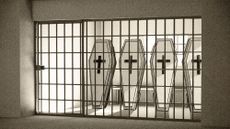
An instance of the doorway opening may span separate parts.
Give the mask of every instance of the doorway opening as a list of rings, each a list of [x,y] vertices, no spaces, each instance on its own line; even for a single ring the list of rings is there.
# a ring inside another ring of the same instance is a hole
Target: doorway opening
[[[149,18],[105,19],[95,19],[76,21],[53,21],[35,22],[35,45],[36,101],[36,112],[40,114],[67,115],[126,118],[157,119],[200,120],[201,111],[202,69],[202,36],[201,25],[202,21],[200,17],[187,17],[175,18]]]

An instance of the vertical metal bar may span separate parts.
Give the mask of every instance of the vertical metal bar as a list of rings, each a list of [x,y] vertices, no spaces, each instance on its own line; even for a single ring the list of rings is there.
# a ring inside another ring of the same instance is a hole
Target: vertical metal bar
[[[138,56],[137,54],[137,61],[138,59],[137,64],[137,78],[139,79],[140,74],[139,61],[140,63],[139,56],[140,52],[139,51],[139,43],[138,45],[139,41],[139,20],[137,20],[137,41],[138,39],[137,43],[138,41],[137,45],[137,49],[138,53],[137,52]],[[139,103],[140,97],[140,93],[142,84],[141,86],[139,82],[138,86],[139,91],[138,94],[138,98],[139,96],[138,100],[139,98],[137,105],[137,116],[139,119],[139,107],[140,109],[139,105],[140,101]],[[142,52],[141,54],[143,54]]]
[[[80,95],[80,99],[79,97],[80,105],[80,113],[83,114],[82,103],[83,103],[82,100],[82,50],[83,52],[82,47],[82,43],[81,39],[82,31],[81,26],[82,28],[82,24],[80,24],[80,41],[79,39],[80,43],[80,73],[79,71],[80,75],[80,85],[78,85],[79,87],[80,93],[79,91]]]
[[[201,63],[201,70],[200,68],[201,72],[201,76],[200,74],[201,78],[200,85],[201,95],[200,93],[201,97],[200,95],[201,98],[201,102],[200,104],[201,108],[200,110],[202,113],[202,89],[203,83],[202,78],[203,80],[203,75],[202,62]],[[201,45],[200,43],[201,47],[201,52],[200,50],[201,58],[201,62],[203,57],[202,56],[203,47],[202,42],[202,20],[203,19],[199,18],[201,21],[201,27],[200,25],[201,33],[200,32],[201,40]],[[194,37],[194,36],[193,35],[193,37]],[[193,92],[193,94],[194,94],[194,93]]]
[[[34,54],[35,52],[34,56],[35,55],[34,59],[35,57],[35,61],[34,68],[37,64],[38,66],[40,62],[39,61],[39,51],[40,53],[39,44],[39,35],[40,37],[39,32],[40,30],[39,25],[38,23],[34,23],[34,28],[35,28],[34,32],[35,36],[35,47]],[[35,93],[36,97],[36,100],[35,104],[36,108],[36,112],[34,113],[40,113],[39,110],[40,110],[39,107],[39,95],[41,91],[39,91],[39,71],[36,71],[36,67],[35,69],[35,84],[36,92],[35,90],[36,95]]]
[[[127,57],[130,57],[130,42],[131,44],[130,39],[130,18],[128,21],[128,40],[129,46],[128,50],[129,56]],[[130,74],[128,74],[129,76],[128,81],[129,79],[129,85],[128,83],[129,89],[129,118],[130,116],[130,88],[131,90],[130,85]],[[132,100],[132,104],[133,106],[133,102]],[[130,59],[129,58],[129,60],[130,60]],[[129,61],[129,63],[130,63],[130,62]]]
[[[96,63],[94,63],[94,74],[95,74],[94,78],[95,82],[94,80],[95,84],[94,86],[95,88],[94,92],[95,90],[94,98],[95,96],[94,100],[95,106],[94,104],[95,108],[94,107],[95,111],[95,117],[96,115],[96,90],[97,86],[96,81],[97,77],[96,79]],[[94,21],[94,39],[95,45],[94,58],[96,61],[96,53],[97,55],[96,48],[96,39],[97,33],[96,35],[97,31],[96,33],[97,30],[96,25],[96,21]]]
[[[40,64],[43,65],[42,56],[43,55],[42,50],[42,23],[40,26],[40,36],[41,34],[40,39],[40,53],[41,51],[40,60]],[[43,73],[44,72],[40,71],[41,77],[40,75],[41,79],[40,78],[41,82],[41,86],[40,84],[41,88],[41,112],[43,112],[43,94],[42,93],[43,89],[43,85],[42,87],[43,83],[42,78]]]
[[[89,102],[88,95],[88,85],[89,87],[88,78],[88,21],[85,22],[86,26],[86,36],[85,34],[86,40],[86,115],[88,115],[88,100]]]
[[[156,77],[155,75],[155,82],[154,93],[155,99],[154,97],[155,101],[155,118],[157,118],[157,116],[158,110],[157,112],[158,107],[157,94],[157,46],[158,48],[157,43],[157,19],[155,19],[155,42],[154,47],[155,45],[155,51],[154,49],[155,53],[152,54],[155,54],[155,73]]]
[[[82,52],[83,52],[82,47],[82,38],[81,40],[82,36],[82,24],[80,24],[80,85],[77,86],[80,86],[80,101],[79,99],[80,103],[80,113],[84,115],[83,113],[83,109],[82,102],[83,104],[82,97],[83,99],[82,90],[83,85],[82,76],[82,59],[83,61],[82,55],[83,57]]]
[[[175,76],[176,72],[175,68],[176,70],[175,65],[175,58],[176,54],[175,43],[176,43],[175,38],[175,32],[176,34],[175,27],[175,19],[173,19],[173,32],[174,30],[173,34],[173,38],[174,44],[173,43],[174,47],[174,51],[173,62],[173,91],[174,89],[173,93],[174,97],[173,95],[174,99],[174,100],[173,104],[174,102],[173,106],[174,104],[173,111],[173,119],[175,119],[175,98],[176,100],[175,95]]]
[[[72,50],[71,55],[72,60],[71,58],[72,62],[71,61],[72,65],[71,63],[72,66],[71,70],[72,78],[72,114],[74,114],[74,37],[73,39],[74,31],[74,25],[72,21],[71,25],[71,29],[72,27],[71,32],[71,47],[72,45],[71,52]]]
[[[37,52],[38,50],[37,45],[38,45],[37,41],[38,37],[37,32],[38,31],[37,24],[38,23],[34,22],[34,81],[35,79],[34,84],[35,88],[34,86],[35,90],[34,89],[35,93],[35,104],[34,102],[35,106],[35,110],[34,113],[37,114],[38,112],[38,106],[37,108],[38,104],[38,96],[37,98],[38,94],[39,91],[37,87],[38,86],[37,83],[37,76],[36,65],[38,65],[37,62],[38,62],[37,60],[37,56],[38,52]]]
[[[192,104],[191,108],[192,106],[191,113],[191,117],[192,121],[194,118],[194,63],[192,63]],[[194,17],[192,20],[192,60],[194,60]],[[191,90],[190,86],[189,89]],[[189,70],[188,71],[189,73]]]
[[[48,99],[49,103],[48,101],[48,107],[49,107],[48,111],[50,114],[50,85],[51,87],[50,82],[50,24],[48,24],[48,69],[49,67],[48,72]]]
[[[64,23],[64,30],[63,28],[64,34],[64,42],[63,46],[64,50],[64,63],[63,61],[64,65],[64,113],[66,113],[66,32],[65,34],[66,28],[66,23]]]
[[[167,103],[166,94],[166,86],[167,88],[166,79],[166,73],[167,75],[166,66],[164,70],[165,71],[164,78],[164,119],[166,119],[166,101]],[[166,19],[164,19],[164,53],[166,59]],[[164,60],[165,62],[165,59]]]
[[[112,102],[111,103],[111,116],[113,116],[113,85],[112,86],[112,91],[111,96],[112,94],[111,99]],[[111,42],[113,45],[113,21],[111,21]],[[111,71],[112,69],[112,64],[110,69]],[[113,53],[112,54],[111,52],[111,56],[114,56],[112,55]],[[113,84],[113,82],[111,83]],[[116,53],[114,53],[114,54],[115,54]],[[114,63],[114,62],[113,61],[113,63]],[[116,69],[116,68],[115,67],[115,69]],[[115,74],[115,71],[114,72]],[[112,78],[112,80],[113,80],[113,79]]]
[[[184,120],[184,78],[185,80],[184,75],[184,63],[182,63],[183,67],[183,110],[182,115]],[[184,35],[185,29],[185,20],[183,17],[183,60],[184,58],[184,48],[185,42],[184,44],[184,39],[185,33]]]
[[[203,71],[202,62],[201,65],[201,80],[200,85],[201,97],[200,95],[201,99],[201,104],[200,102],[201,110],[199,111],[202,111],[202,93],[203,79],[202,81],[203,77]],[[201,52],[200,50],[201,57],[201,61],[203,57],[202,56],[203,51],[202,53],[203,49],[202,41],[203,43],[202,38],[202,20],[203,19],[199,18],[201,21],[201,29],[200,27],[201,31],[201,35],[200,33],[201,39],[201,45],[200,43],[201,47]]]
[[[120,33],[119,36],[119,43],[120,47],[119,45],[120,49],[120,53],[122,49],[122,22],[123,21],[119,20],[119,28],[120,26],[119,33]],[[120,89],[121,87],[120,92],[121,97],[123,100],[124,102],[123,95],[123,88],[120,82]],[[120,106],[120,118],[122,115],[122,105],[123,101],[122,103],[120,102],[119,102]],[[122,66],[119,62],[120,66],[119,69],[120,67],[120,77],[122,73],[122,67],[121,69]]]
[[[146,118],[148,118],[148,35],[149,37],[148,32],[148,20],[146,20]]]
[[[104,110],[105,98],[104,100],[105,94],[105,90],[104,86],[105,88],[104,83],[104,62],[103,64],[103,117],[104,115]],[[103,38],[102,36],[103,40],[103,61],[104,59],[104,44],[105,46],[104,41],[104,30],[105,24],[104,26],[104,21],[102,21],[102,27],[103,27],[102,31],[103,35],[102,34]]]
[[[58,50],[58,35],[57,37],[58,33],[58,24],[56,24],[56,113],[58,113],[58,52],[57,54]]]
[[[85,54],[84,53],[84,22],[83,22],[79,25],[81,25],[81,29],[82,33],[80,33],[81,35],[80,34],[81,41],[82,47],[81,45],[82,53],[81,51],[82,57],[81,55],[82,59],[81,61],[82,61],[81,67],[82,73],[81,79],[82,81],[82,87],[81,85],[82,90],[81,88],[82,95],[81,93],[82,101],[82,113],[84,117],[85,115],[85,107],[84,109],[85,105],[85,92],[84,94],[85,90],[85,81],[84,77],[85,79],[84,71],[85,73],[84,58]]]

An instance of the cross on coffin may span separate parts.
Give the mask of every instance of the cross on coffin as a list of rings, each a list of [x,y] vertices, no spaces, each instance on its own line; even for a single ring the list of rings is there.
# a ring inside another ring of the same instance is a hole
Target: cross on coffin
[[[100,57],[99,55],[97,60],[94,60],[94,63],[97,63],[97,73],[100,74],[101,64],[101,63],[105,63],[106,61],[101,59],[101,55]]]
[[[158,60],[156,61],[162,63],[162,74],[165,74],[166,68],[166,63],[170,62],[170,60],[168,59],[166,59],[165,55],[162,55],[162,59],[160,60]]]
[[[197,74],[200,74],[200,63],[203,61],[200,59],[200,55],[197,55],[197,59],[192,59],[193,64],[194,63],[197,63]]]
[[[132,74],[132,63],[137,63],[137,60],[134,60],[132,54],[131,56],[130,54],[129,59],[124,60],[125,63],[129,63],[129,74]]]

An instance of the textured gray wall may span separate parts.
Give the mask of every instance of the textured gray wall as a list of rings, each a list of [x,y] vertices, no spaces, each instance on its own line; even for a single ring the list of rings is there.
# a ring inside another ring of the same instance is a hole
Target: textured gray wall
[[[33,59],[33,27],[31,13],[30,3],[26,0],[8,0],[10,1],[1,0],[0,7],[0,117],[18,117],[30,114],[33,114],[34,110],[34,88]]]
[[[19,4],[19,17],[20,15],[19,21],[20,25],[19,23],[20,48],[20,97],[21,115],[24,116],[34,114],[35,105],[34,107],[35,100],[34,79],[34,62],[33,64],[34,58],[34,48],[33,31],[32,12],[32,5],[30,1],[28,0],[21,0]]]
[[[156,17],[169,16],[188,16],[186,15],[195,16],[201,16],[201,5],[200,0],[33,0],[33,16],[34,20],[44,20],[67,19],[71,19],[75,20],[85,18],[89,19],[90,18],[106,18],[127,17],[147,17],[152,16]]]
[[[17,11],[17,3],[14,1],[1,1],[0,8],[0,62],[0,116],[5,117],[12,117],[19,116],[21,112],[17,109],[20,107],[20,88],[19,83],[20,85],[19,60],[19,22],[17,21],[18,17],[17,13],[14,12]]]
[[[203,104],[202,123],[205,125],[212,125],[216,126],[220,125],[225,126],[230,126],[230,111],[229,113],[230,105],[230,81],[229,83],[230,78],[230,74],[229,70],[230,64],[230,57],[229,59],[230,51],[230,0],[205,0],[202,7],[203,27],[203,87],[203,98],[202,100]]]

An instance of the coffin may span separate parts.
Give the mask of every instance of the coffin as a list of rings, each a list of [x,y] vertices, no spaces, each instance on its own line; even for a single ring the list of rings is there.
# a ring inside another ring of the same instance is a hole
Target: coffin
[[[129,39],[131,40],[125,40],[121,52],[120,61],[121,73],[120,78],[121,76],[121,82],[123,97],[123,102],[124,100],[123,106],[125,110],[135,110],[136,108],[136,106],[139,100],[140,92],[140,87],[142,82],[144,71],[145,65],[145,61],[144,48],[142,43],[141,40],[133,39]]]
[[[189,103],[190,103],[190,109],[194,111],[200,111],[201,109],[201,81],[202,67],[201,63],[202,59],[201,52],[201,38],[195,37],[196,38],[192,38],[188,39],[187,45],[186,45],[184,61],[185,67],[185,81]]]
[[[114,73],[116,65],[116,61],[114,49],[113,45],[110,40],[106,40],[106,39],[103,40],[99,39],[98,41],[97,39],[94,45],[89,59],[90,79],[91,92],[91,96],[92,104],[93,108],[98,108],[98,109],[107,107],[108,102],[110,89],[112,84],[112,80]]]
[[[157,39],[157,41],[155,45],[153,47],[151,54],[150,64],[151,68],[152,77],[154,88],[155,86],[154,91],[156,95],[156,97],[155,99],[157,104],[156,105],[157,110],[168,111],[170,102],[171,100],[173,85],[173,78],[175,73],[173,70],[174,66],[176,70],[177,64],[177,58],[175,54],[175,51],[172,39],[166,39],[168,38],[164,39]]]

